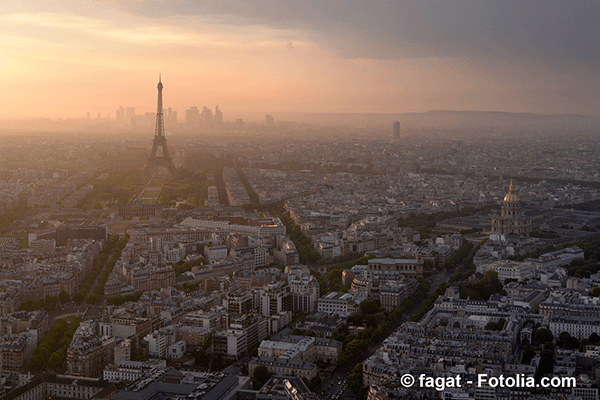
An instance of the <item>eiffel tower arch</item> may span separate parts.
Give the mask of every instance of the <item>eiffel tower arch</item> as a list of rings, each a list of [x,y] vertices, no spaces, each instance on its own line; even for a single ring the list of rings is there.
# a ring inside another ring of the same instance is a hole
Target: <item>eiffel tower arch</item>
[[[162,90],[163,86],[161,82],[160,74],[159,73],[158,93],[157,110],[155,132],[152,149],[148,158],[144,171],[146,175],[153,176],[162,176],[175,174],[176,170],[168,150],[164,129],[163,109],[162,98]]]

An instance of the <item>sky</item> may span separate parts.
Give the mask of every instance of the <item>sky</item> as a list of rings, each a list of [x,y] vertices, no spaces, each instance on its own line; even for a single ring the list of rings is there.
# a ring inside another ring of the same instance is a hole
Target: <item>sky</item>
[[[88,113],[114,117],[118,106],[135,107],[137,114],[156,111],[156,87],[159,72],[162,76],[164,105],[178,111],[181,119],[186,108],[219,105],[227,120],[240,113],[263,112],[406,113],[433,110],[472,110],[600,115],[600,3],[594,1],[534,0],[511,1],[462,0],[414,1],[392,0],[253,0],[4,0],[0,12],[0,72],[5,92],[0,101],[0,119],[36,117],[66,118],[83,117]]]

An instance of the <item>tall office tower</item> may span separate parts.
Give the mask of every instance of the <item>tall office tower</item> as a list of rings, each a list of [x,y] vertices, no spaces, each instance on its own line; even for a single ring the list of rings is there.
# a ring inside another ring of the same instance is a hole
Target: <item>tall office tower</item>
[[[267,114],[266,117],[266,126],[268,130],[272,130],[274,125],[274,119],[271,114]]]
[[[116,110],[116,119],[117,121],[121,121],[125,119],[125,109],[123,106],[119,106],[119,109]]]
[[[399,121],[395,121],[393,124],[393,138],[395,139],[399,139],[400,137],[400,125]]]
[[[167,123],[172,127],[176,125],[177,125],[177,111],[172,110],[172,109],[170,106],[167,110],[166,123]]]
[[[205,107],[204,106],[201,114],[201,118],[202,124],[203,125],[205,129],[210,130],[212,127],[212,121],[213,117],[212,112],[209,108]]]
[[[135,126],[135,107],[127,107],[125,111],[126,124],[127,123],[128,123],[133,126]]]
[[[200,113],[197,107],[196,106],[192,106],[191,108],[185,111],[185,122],[187,125],[196,126],[199,124],[200,118]]]
[[[144,124],[145,126],[150,127],[155,123],[156,119],[156,115],[155,113],[147,112],[145,113],[144,114],[144,120],[143,118]]]
[[[215,113],[213,117],[214,125],[216,127],[220,127],[223,121],[223,113],[219,110],[219,106],[217,105],[215,109]]]
[[[152,149],[145,168],[145,173],[152,175],[165,175],[165,171],[167,173],[173,174],[177,171],[169,154],[164,133],[163,107],[162,98],[162,90],[163,86],[159,75],[157,108],[155,134]],[[162,155],[159,155],[159,146],[162,151]]]

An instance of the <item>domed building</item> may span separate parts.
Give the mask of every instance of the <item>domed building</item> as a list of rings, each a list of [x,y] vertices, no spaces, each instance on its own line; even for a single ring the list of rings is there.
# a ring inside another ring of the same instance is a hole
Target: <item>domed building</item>
[[[515,190],[512,180],[511,182],[508,194],[505,196],[500,215],[491,215],[492,222],[491,231],[492,234],[513,234],[525,235],[532,231],[532,221],[530,218],[524,217],[522,207]]]

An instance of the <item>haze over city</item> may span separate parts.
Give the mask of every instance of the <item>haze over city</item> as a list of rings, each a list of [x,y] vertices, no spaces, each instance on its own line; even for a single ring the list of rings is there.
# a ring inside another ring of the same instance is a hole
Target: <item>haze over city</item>
[[[600,8],[597,2],[445,0],[431,1],[280,0],[230,1],[159,0],[53,1],[8,0],[0,8],[0,74],[4,78],[0,106],[0,400],[600,400],[600,67]]]
[[[3,54],[0,72],[4,78],[4,95],[0,101],[0,120],[29,117],[82,118],[86,113],[107,115],[120,105],[135,106],[141,112],[155,111],[152,83],[161,71],[166,86],[165,105],[183,113],[188,107],[219,104],[237,118],[251,112],[388,113],[424,112],[431,110],[471,110],[598,115],[600,78],[597,66],[600,42],[599,9],[595,2],[530,1],[524,2],[472,1],[435,1],[413,2],[391,1],[220,1],[105,1],[101,2],[8,0],[0,12],[0,35]]]

